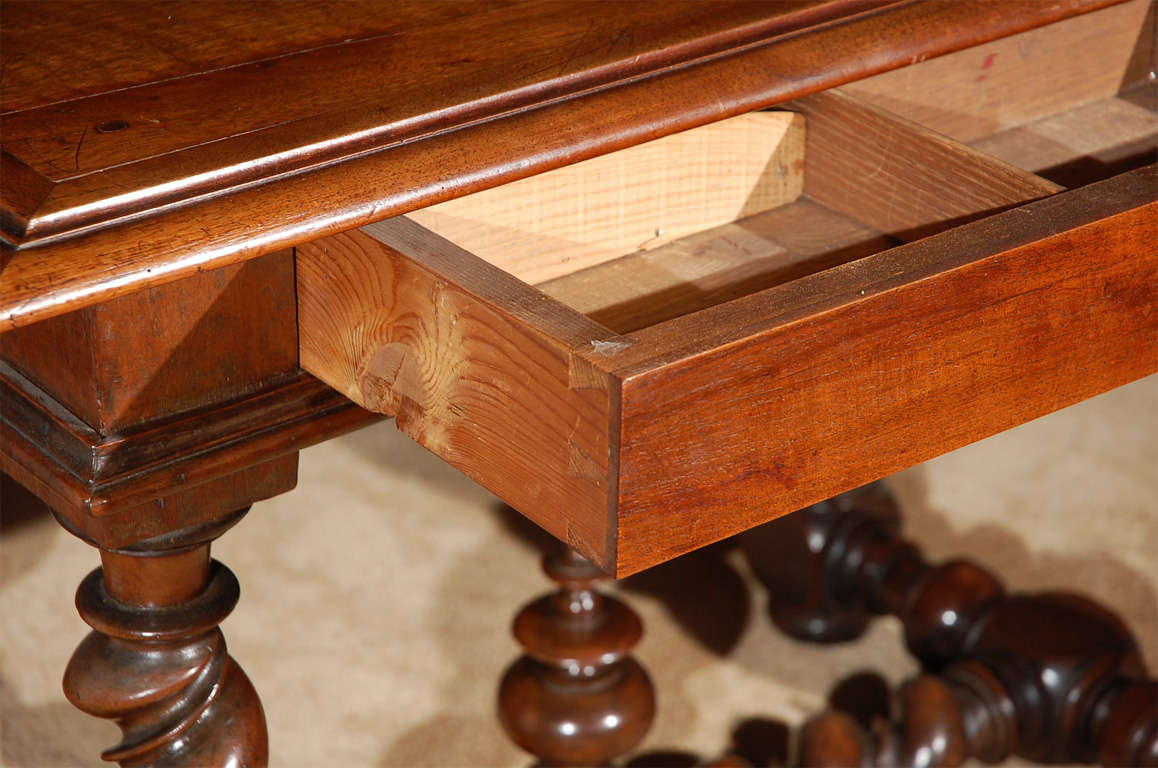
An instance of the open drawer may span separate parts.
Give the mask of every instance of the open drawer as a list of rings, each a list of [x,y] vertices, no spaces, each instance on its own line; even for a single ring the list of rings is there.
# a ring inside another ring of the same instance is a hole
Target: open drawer
[[[302,366],[367,408],[394,416],[400,429],[612,573],[623,576],[1158,370],[1158,169],[1145,163],[1155,134],[1142,115],[1116,165],[1062,176],[1067,188],[1002,159],[1036,167],[1031,138],[1034,122],[1135,102],[1083,92],[985,132],[950,138],[880,107],[922,83],[912,72],[891,85],[876,79],[663,139],[305,245],[296,252]]]

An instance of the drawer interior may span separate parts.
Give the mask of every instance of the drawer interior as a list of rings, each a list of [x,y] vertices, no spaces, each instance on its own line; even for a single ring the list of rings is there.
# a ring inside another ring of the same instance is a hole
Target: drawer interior
[[[408,218],[619,334],[627,334],[912,241],[980,216],[1055,193],[1061,186],[841,92],[823,93],[768,111],[744,115],[408,214]]]
[[[1158,106],[1154,84],[1141,82],[1111,96],[1070,107],[974,140],[970,145],[986,153],[1028,170],[1068,188],[1076,188],[1158,161]]]
[[[1145,0],[1136,0],[847,85],[843,91],[1071,189],[1155,162],[1158,133],[1155,42],[1158,37],[1157,6]]]
[[[409,218],[615,331],[625,334],[919,239],[973,219],[1156,161],[1155,87],[1145,63],[1153,60],[1153,10],[1134,2],[892,72],[760,113],[745,115],[412,213]]]

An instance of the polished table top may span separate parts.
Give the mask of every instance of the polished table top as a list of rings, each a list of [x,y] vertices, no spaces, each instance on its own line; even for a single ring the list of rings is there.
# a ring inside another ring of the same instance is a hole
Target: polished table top
[[[1070,0],[1058,3],[996,3],[985,0],[795,0],[791,2],[623,2],[591,4],[533,0],[523,2],[292,3],[63,3],[47,13],[39,2],[6,3],[0,94],[0,234],[0,326],[15,327],[138,289],[240,260],[780,101],[1108,5],[1111,0]]]

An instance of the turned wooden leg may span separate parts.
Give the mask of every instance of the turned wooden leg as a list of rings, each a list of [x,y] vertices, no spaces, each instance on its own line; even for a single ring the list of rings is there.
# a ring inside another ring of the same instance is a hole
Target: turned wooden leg
[[[229,569],[210,558],[210,541],[183,542],[178,535],[148,546],[125,550],[101,550],[102,565],[82,581],[75,601],[82,618],[94,629],[73,654],[64,677],[64,693],[75,706],[91,715],[116,720],[123,733],[122,741],[101,755],[124,766],[258,767],[267,765],[268,745],[263,709],[251,682],[229,654],[218,624],[231,612],[239,597],[238,581]]]
[[[571,549],[544,559],[544,572],[561,586],[558,591],[535,600],[523,608],[514,621],[514,635],[527,652],[507,670],[500,685],[498,705],[501,722],[513,741],[548,765],[603,765],[634,747],[649,729],[655,711],[653,686],[644,669],[629,655],[643,633],[639,617],[624,603],[594,591],[593,585],[607,576]]]
[[[843,642],[859,636],[871,621],[872,613],[866,594],[850,588],[843,568],[846,555],[843,536],[849,527],[870,525],[882,531],[895,532],[900,528],[899,510],[890,494],[880,484],[874,484],[810,506],[743,534],[737,539],[757,577],[768,587],[768,610],[775,624],[788,635],[813,642]]]
[[[1084,691],[1069,689],[1075,699],[1087,698],[1085,715],[1074,719],[1070,705],[1053,695],[1027,702],[1025,697],[1033,683],[1024,677],[1015,689],[986,662],[974,660],[953,664],[939,675],[925,674],[903,684],[897,693],[899,716],[893,721],[876,720],[868,730],[843,712],[827,712],[806,722],[800,736],[799,765],[891,768],[957,766],[972,757],[992,765],[1019,751],[1024,729],[1058,728],[1052,735],[1054,743],[1071,747],[1063,762],[1095,762],[1107,766],[1158,766],[1158,682],[1124,677],[1102,682],[1092,701]],[[1054,723],[1057,711],[1061,709],[1061,721]],[[1042,761],[1058,762],[1046,754]]]
[[[742,545],[771,594],[770,609],[779,626],[799,636],[824,640],[841,639],[857,632],[870,613],[897,615],[904,627],[907,645],[929,673],[903,686],[899,693],[901,716],[896,722],[876,722],[869,733],[845,714],[829,713],[810,722],[801,733],[800,764],[835,766],[952,766],[971,756],[993,763],[1015,754],[1039,762],[1099,762],[1105,765],[1158,766],[1158,683],[1147,673],[1132,635],[1116,615],[1083,597],[1067,593],[1007,594],[1000,580],[986,568],[965,559],[930,565],[916,545],[900,536],[896,506],[882,486],[870,486],[796,513],[800,519],[782,525],[779,521],[744,537]]]

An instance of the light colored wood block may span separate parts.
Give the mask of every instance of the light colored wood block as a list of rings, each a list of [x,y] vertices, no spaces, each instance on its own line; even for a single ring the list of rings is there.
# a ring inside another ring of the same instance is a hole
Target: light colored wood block
[[[609,328],[623,334],[779,284],[892,247],[896,241],[852,219],[832,211],[804,197],[795,202],[689,236],[648,251],[631,254],[538,285],[538,289]]]
[[[1081,104],[1111,96],[1144,80],[1153,64],[1155,31],[1150,1],[1134,0],[1127,2],[852,83],[842,90],[960,141],[968,142]]]
[[[693,233],[795,201],[803,187],[804,117],[786,112],[755,112],[694,129],[408,214],[413,220],[527,282],[537,283],[637,251],[652,249]]]
[[[1154,86],[1142,86],[1151,92],[1136,89],[1137,101],[1119,97],[1112,97],[1069,109],[981,139],[972,144],[975,148],[1004,161],[1049,177],[1060,176],[1059,183],[1071,182],[1070,177],[1089,176],[1091,165],[1111,168],[1136,156],[1143,163],[1158,160],[1158,113],[1145,103],[1152,100]]]
[[[805,175],[805,194],[826,206],[903,240],[915,240],[994,211],[1054,194],[1064,188],[1022,169],[1003,162],[916,123],[900,118],[876,105],[835,90],[809,96],[796,102],[809,121]]]

